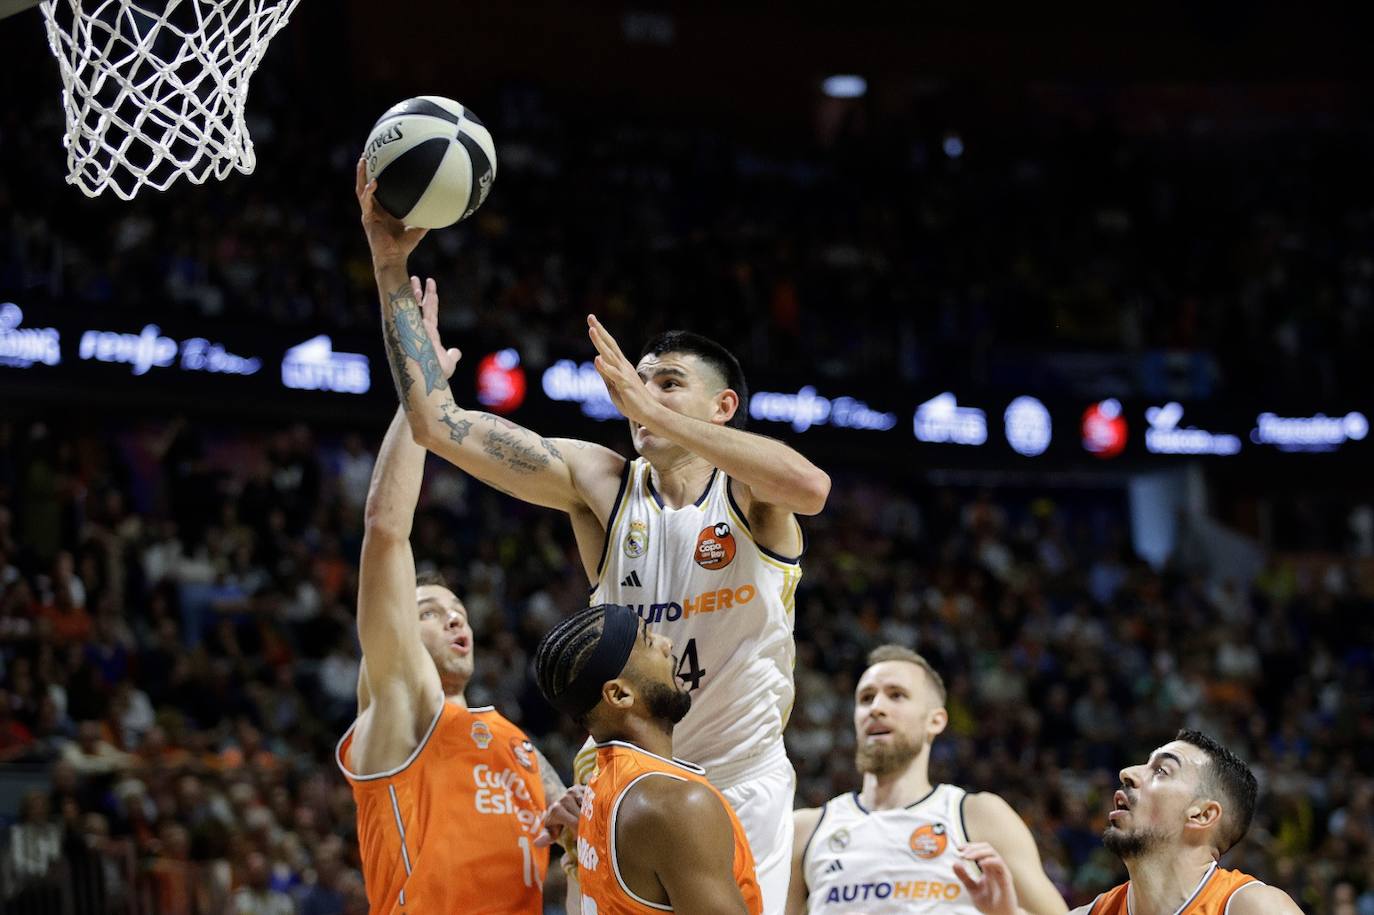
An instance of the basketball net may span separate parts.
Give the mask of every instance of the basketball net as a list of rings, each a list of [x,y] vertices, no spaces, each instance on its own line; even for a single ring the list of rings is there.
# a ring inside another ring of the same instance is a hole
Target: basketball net
[[[127,201],[145,186],[163,191],[182,174],[195,184],[226,177],[234,169],[249,175],[255,167],[255,152],[243,117],[250,81],[271,39],[286,23],[299,0],[41,0],[49,44],[60,66],[66,122],[67,180],[92,198],[108,189]]]

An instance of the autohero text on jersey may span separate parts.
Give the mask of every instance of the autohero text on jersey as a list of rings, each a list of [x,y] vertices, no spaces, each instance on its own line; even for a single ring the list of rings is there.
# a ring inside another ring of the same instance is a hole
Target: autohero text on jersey
[[[757,595],[757,587],[751,583],[735,588],[725,588],[707,591],[679,602],[675,601],[659,603],[627,605],[648,623],[672,622],[699,614],[728,610],[751,603]]]

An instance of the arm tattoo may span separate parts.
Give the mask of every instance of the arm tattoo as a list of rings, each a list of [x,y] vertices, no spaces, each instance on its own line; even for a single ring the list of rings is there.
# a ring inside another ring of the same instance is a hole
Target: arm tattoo
[[[521,473],[532,473],[546,468],[549,464],[549,457],[522,441],[510,432],[492,431],[487,434],[483,450],[489,456],[497,460],[504,461],[508,467]]]
[[[480,413],[480,418],[485,421],[502,426],[508,429],[527,431],[522,427],[515,423],[507,419],[488,413]]]
[[[456,444],[461,445],[470,432],[472,424],[470,420],[462,419],[456,421],[450,417],[446,411],[439,419],[448,427],[451,440]]]
[[[387,338],[388,349],[392,359],[393,371],[398,362],[403,368],[405,356],[418,363],[426,388],[426,394],[448,388],[439,360],[425,330],[413,292],[408,284],[399,288],[389,296],[389,308],[393,331]]]
[[[413,384],[413,380],[406,369],[405,358],[394,324],[390,321],[384,321],[383,330],[386,351],[393,379],[401,406],[409,412],[408,392]]]
[[[551,440],[546,438],[540,438],[540,445],[554,458],[560,460],[564,460],[563,456],[557,447],[553,444]]]

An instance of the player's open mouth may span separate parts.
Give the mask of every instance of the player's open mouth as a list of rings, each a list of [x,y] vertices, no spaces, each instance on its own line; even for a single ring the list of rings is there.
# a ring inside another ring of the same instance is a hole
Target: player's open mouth
[[[1108,819],[1110,823],[1130,813],[1130,807],[1127,796],[1124,791],[1118,790],[1114,796],[1114,808],[1109,812]]]
[[[892,732],[890,726],[874,724],[869,726],[865,730],[865,737],[890,736]]]
[[[453,649],[461,654],[468,654],[471,649],[471,643],[469,637],[465,636],[461,636],[450,641],[450,644]]]

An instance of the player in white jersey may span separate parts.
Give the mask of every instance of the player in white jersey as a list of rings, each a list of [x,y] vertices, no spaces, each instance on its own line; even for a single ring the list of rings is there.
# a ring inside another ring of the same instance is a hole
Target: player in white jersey
[[[1036,915],[1063,915],[1068,908],[1044,872],[1034,840],[1018,814],[997,794],[968,792],[950,784],[931,785],[928,772],[931,743],[946,727],[945,688],[940,675],[917,652],[888,644],[874,650],[856,689],[854,720],[857,741],[856,764],[863,776],[862,790],[835,797],[820,808],[798,810],[787,915],[835,915],[926,912],[959,915],[980,912],[958,876],[973,877],[969,865],[998,858],[992,866],[1008,868],[1023,910]]]
[[[416,440],[475,477],[519,499],[568,512],[596,601],[630,604],[680,648],[678,674],[693,693],[692,710],[679,727],[676,752],[705,766],[708,777],[733,805],[750,839],[767,915],[780,915],[785,904],[789,872],[795,776],[783,746],[782,731],[792,700],[792,602],[804,540],[796,515],[813,515],[825,507],[830,477],[793,449],[777,441],[743,431],[748,395],[739,362],[723,346],[696,334],[672,331],[649,342],[636,366],[594,316],[588,316],[589,335],[598,353],[595,362],[614,404],[628,420],[638,460],[629,462],[608,448],[576,440],[546,439],[503,418],[458,407],[443,374],[457,356],[440,342],[435,322],[415,320],[406,309],[388,309],[383,338]],[[411,282],[395,275],[396,296],[411,296]]]

